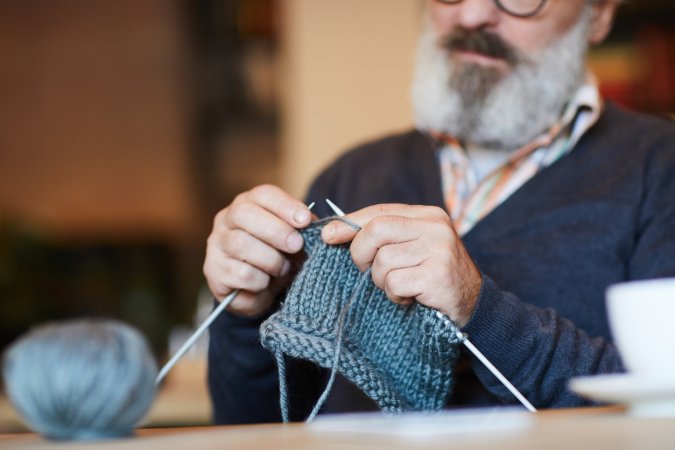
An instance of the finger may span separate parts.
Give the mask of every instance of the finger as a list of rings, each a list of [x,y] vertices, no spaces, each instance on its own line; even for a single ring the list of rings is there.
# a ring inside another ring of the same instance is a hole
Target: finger
[[[226,239],[224,239],[223,246],[224,253],[229,256],[252,265],[270,275],[277,277],[284,276],[290,267],[289,262],[279,251],[246,232],[238,229],[229,231]]]
[[[389,299],[394,302],[399,304],[408,303],[412,301],[423,293],[423,284],[424,276],[422,266],[416,266],[408,268],[392,270],[386,276],[383,289]]]
[[[215,298],[221,300],[226,296],[236,289],[244,290],[252,293],[256,293],[260,292],[268,287],[270,280],[269,275],[257,268],[249,264],[230,258],[222,258],[216,261],[210,260],[207,267],[204,270],[207,274],[207,280],[211,291]]]
[[[233,204],[227,209],[229,210],[226,216],[226,224],[229,229],[239,229],[244,231],[255,237],[274,248],[287,253],[296,253],[302,248],[303,242],[302,236],[297,230],[282,219],[266,209],[254,203],[248,202],[238,202]]]
[[[245,198],[255,203],[281,219],[288,224],[296,228],[302,228],[308,226],[311,220],[311,213],[307,206],[278,187],[273,185],[265,184],[254,188],[245,194]]]
[[[429,206],[398,204],[379,204],[364,208],[358,211],[346,215],[345,218],[362,228],[376,218],[384,216],[399,216],[411,218],[435,218],[443,220],[448,219],[448,215],[441,208]],[[332,221],[323,228],[322,233],[322,237],[326,243],[335,244],[348,242],[353,239],[356,233],[353,227],[346,223],[338,221]]]
[[[412,241],[407,242],[385,245],[378,250],[373,262],[371,272],[374,284],[384,290],[385,286],[385,281],[387,274],[393,270],[417,266],[424,261],[425,256],[416,251],[417,249]]]
[[[400,216],[380,216],[368,222],[365,226],[354,238],[350,247],[350,251],[353,261],[360,270],[365,270],[372,265],[375,258],[378,252],[382,247],[393,244],[404,243],[419,239],[428,227],[423,221]]]
[[[269,296],[264,292],[260,294],[256,294],[245,291],[241,291],[227,308],[231,312],[237,315],[246,316],[257,316],[268,310],[271,306],[274,300],[273,296]]]

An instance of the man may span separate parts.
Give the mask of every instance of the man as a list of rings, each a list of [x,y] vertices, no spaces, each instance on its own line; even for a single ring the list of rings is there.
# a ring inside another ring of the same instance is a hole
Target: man
[[[315,180],[306,200],[322,202],[327,196],[351,214],[347,217],[362,228],[359,232],[337,221],[325,226],[321,235],[328,244],[349,243],[353,261],[362,270],[371,268],[373,281],[395,303],[417,302],[446,314],[534,405],[542,408],[584,405],[584,401],[567,390],[567,381],[574,376],[623,371],[623,366],[609,334],[604,305],[604,290],[609,284],[632,279],[675,276],[675,128],[671,121],[625,112],[610,103],[603,105],[591,76],[586,73],[584,58],[588,45],[602,41],[610,29],[617,3],[612,0],[430,0],[428,21],[420,39],[413,91],[417,130],[364,145],[342,157]],[[303,247],[299,230],[311,222],[310,212],[301,201],[272,186],[261,186],[242,194],[216,216],[203,270],[217,300],[236,289],[243,289],[226,314],[211,328],[209,380],[216,422],[231,423],[279,420],[278,383],[272,357],[259,345],[257,326],[273,311],[277,294],[288,284],[292,256]],[[448,406],[517,403],[513,397],[481,363],[466,354],[459,366]],[[324,375],[320,370],[298,363],[288,374],[296,420],[303,418],[316,400]],[[373,406],[345,380],[336,384],[325,411],[361,410]]]

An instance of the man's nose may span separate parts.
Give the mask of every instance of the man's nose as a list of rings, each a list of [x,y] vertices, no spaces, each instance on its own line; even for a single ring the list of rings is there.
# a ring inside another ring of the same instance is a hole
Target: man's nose
[[[454,7],[459,8],[459,25],[467,29],[489,28],[493,26],[497,23],[502,12],[497,6],[495,0],[465,0]]]

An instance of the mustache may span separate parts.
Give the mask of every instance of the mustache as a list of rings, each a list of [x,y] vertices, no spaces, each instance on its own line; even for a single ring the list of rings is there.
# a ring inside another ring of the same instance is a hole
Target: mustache
[[[515,65],[522,61],[520,52],[497,35],[486,31],[482,29],[470,30],[463,28],[459,28],[444,37],[441,42],[442,47],[450,52],[455,51],[465,51],[474,52],[483,55],[504,60],[511,65]]]

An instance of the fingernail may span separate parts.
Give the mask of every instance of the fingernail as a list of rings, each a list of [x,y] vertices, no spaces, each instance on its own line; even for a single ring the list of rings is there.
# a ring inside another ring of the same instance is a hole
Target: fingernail
[[[310,217],[308,211],[304,210],[299,210],[295,212],[293,217],[295,222],[298,224],[303,225],[308,222]]]
[[[286,242],[288,250],[293,253],[297,252],[301,249],[303,244],[303,240],[299,233],[293,232],[287,237]]]
[[[290,261],[286,260],[284,260],[281,270],[280,275],[281,277],[285,277],[290,271],[291,266]]]
[[[327,242],[333,240],[336,234],[336,227],[334,223],[330,223],[323,227],[322,234],[323,239]]]

